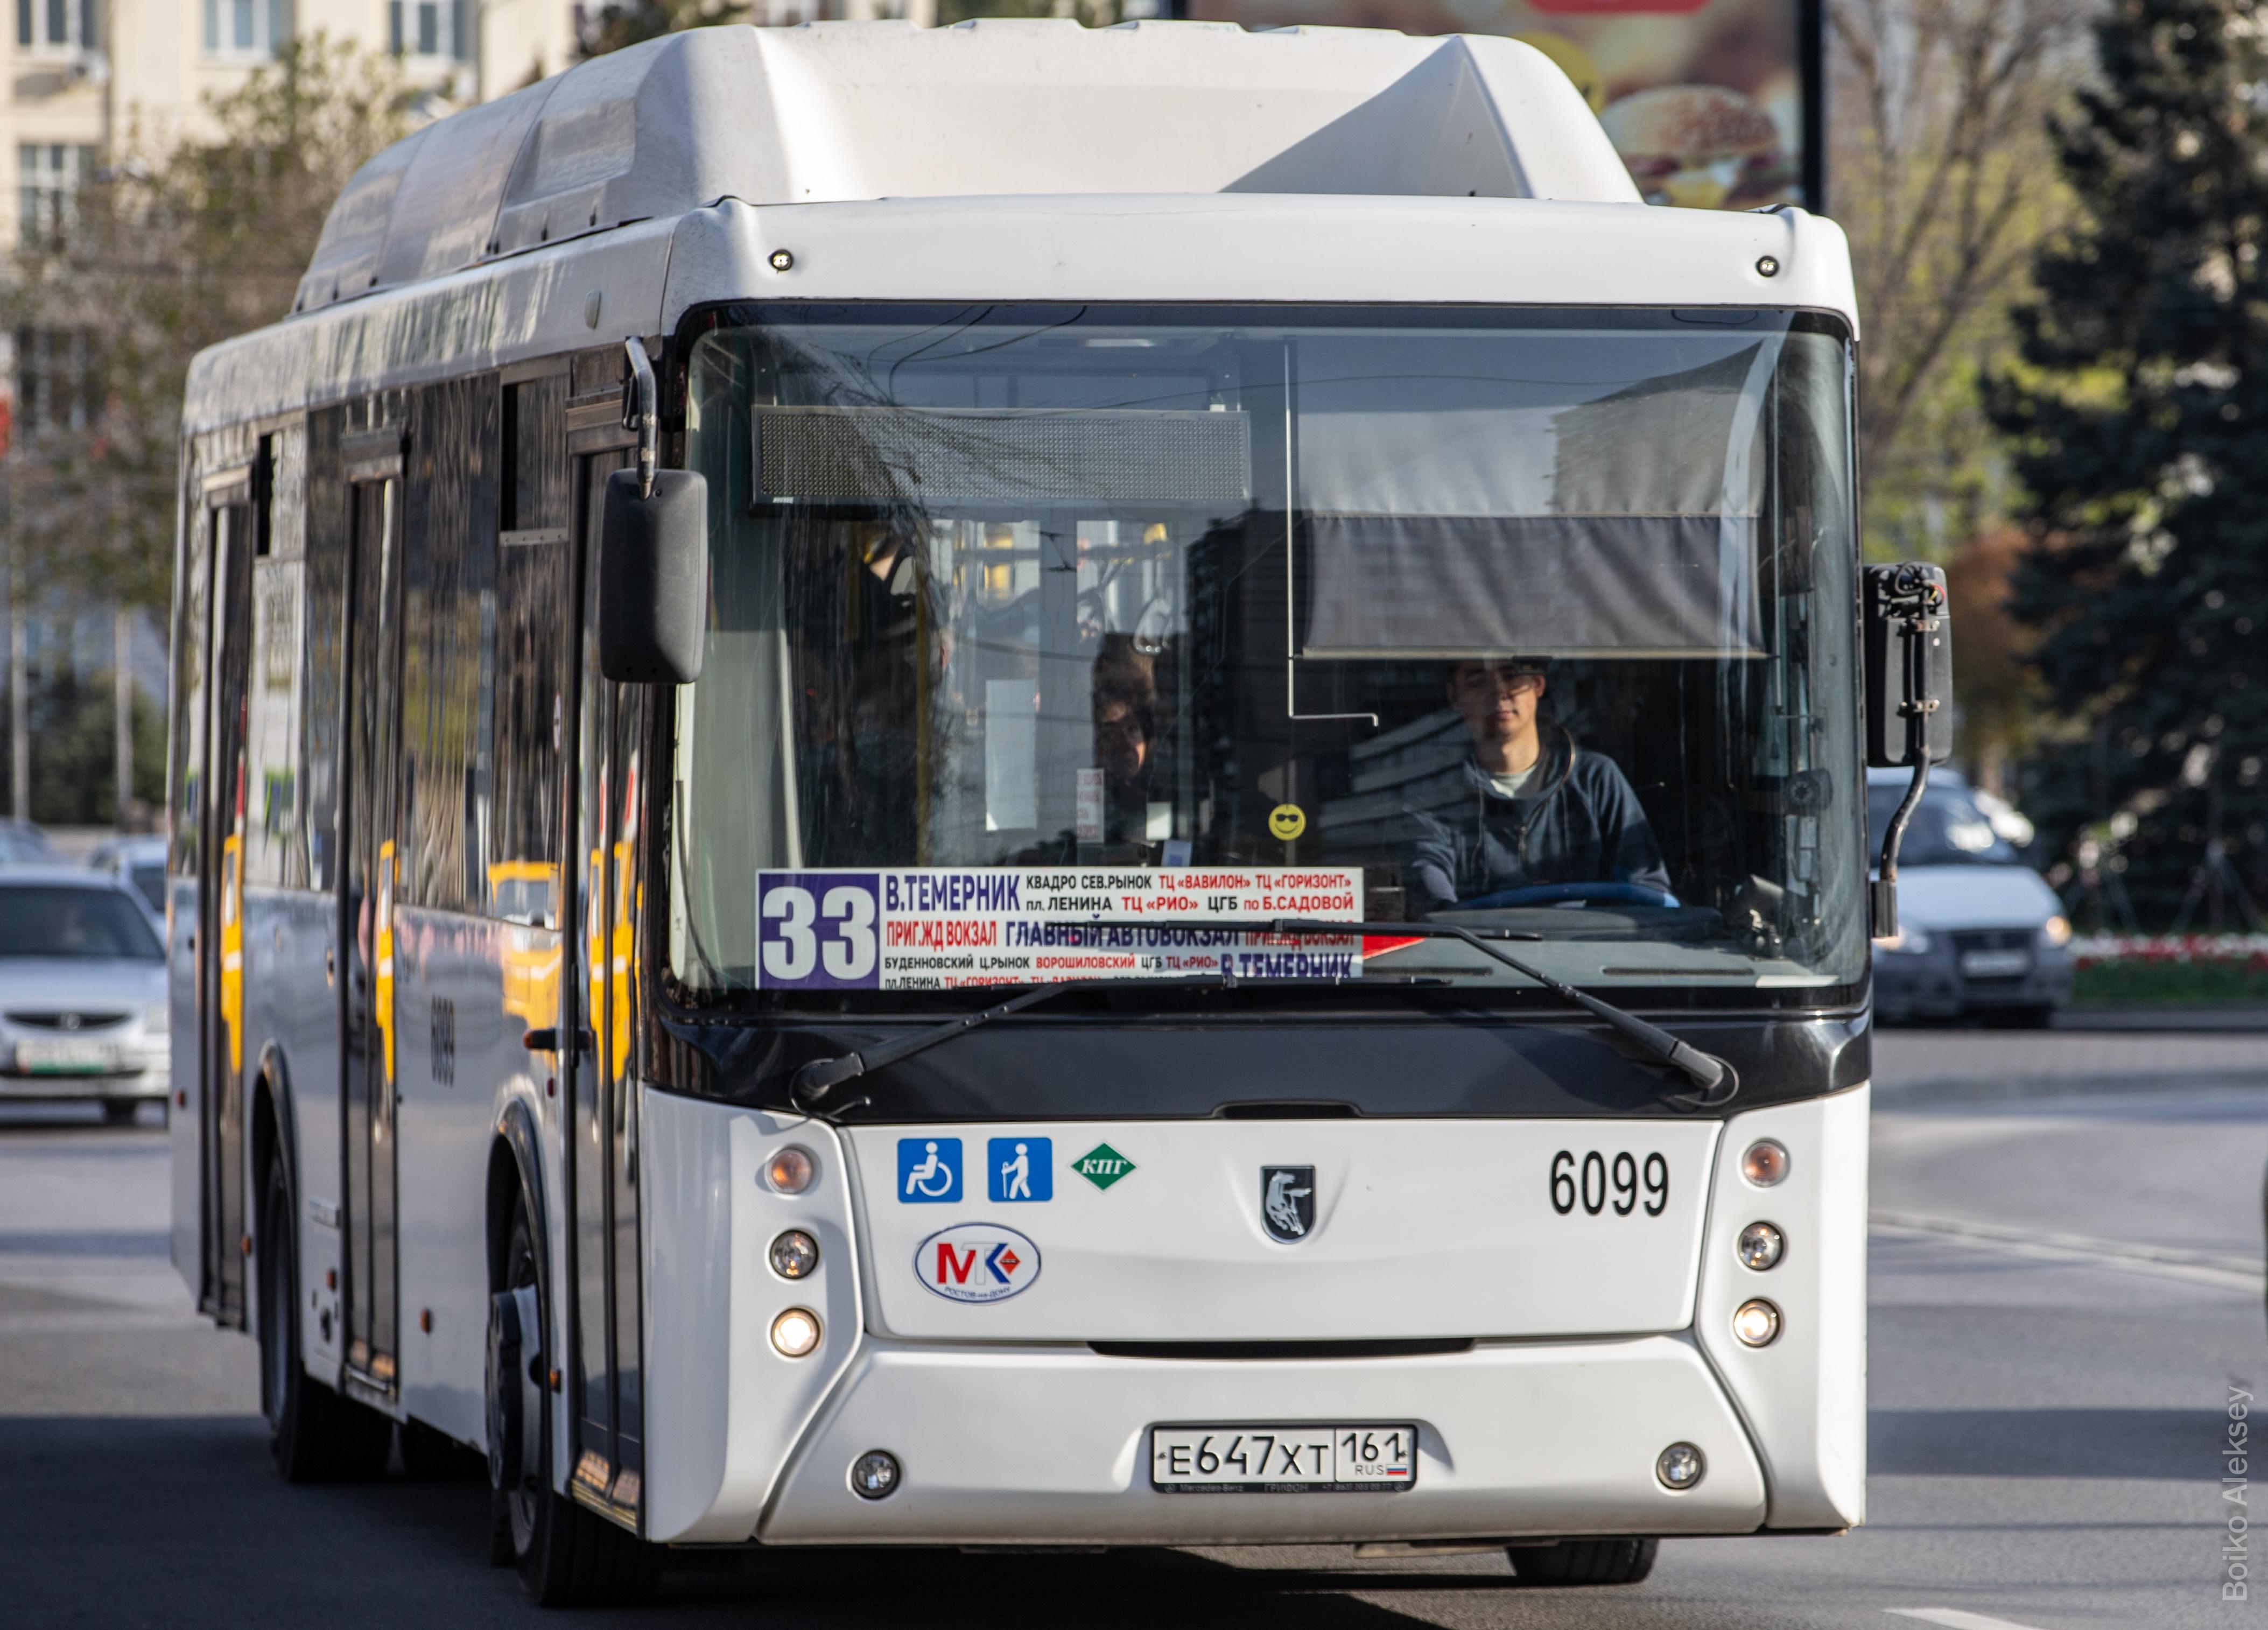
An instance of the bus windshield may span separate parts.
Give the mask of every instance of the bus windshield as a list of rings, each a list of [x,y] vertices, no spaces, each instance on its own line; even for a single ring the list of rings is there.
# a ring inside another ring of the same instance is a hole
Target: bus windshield
[[[813,989],[894,991],[1221,968],[1250,938],[1121,932],[1124,924],[1283,914],[1386,923],[1428,918],[1534,937],[1521,955],[1574,985],[1716,991],[1854,986],[1863,976],[1864,785],[1856,734],[1849,343],[1830,321],[1771,311],[836,305],[726,310],[689,354],[686,461],[709,482],[711,606],[702,677],[677,695],[669,953],[674,983],[694,999],[752,991],[792,1007]],[[1240,965],[1360,979],[1447,977],[1486,999],[1535,988],[1467,946],[1374,933]]]

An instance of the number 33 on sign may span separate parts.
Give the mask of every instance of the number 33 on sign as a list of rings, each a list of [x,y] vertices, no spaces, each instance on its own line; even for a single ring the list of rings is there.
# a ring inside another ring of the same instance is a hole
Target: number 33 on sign
[[[760,983],[768,987],[827,988],[872,988],[877,983],[880,953],[876,874],[766,872],[759,875],[757,918]]]

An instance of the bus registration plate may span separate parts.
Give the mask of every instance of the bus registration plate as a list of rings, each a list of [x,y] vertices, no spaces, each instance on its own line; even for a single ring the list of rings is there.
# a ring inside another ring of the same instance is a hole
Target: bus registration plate
[[[1154,1427],[1152,1435],[1152,1486],[1166,1492],[1211,1493],[1394,1492],[1415,1486],[1417,1430],[1410,1424],[1343,1424],[1174,1427]]]

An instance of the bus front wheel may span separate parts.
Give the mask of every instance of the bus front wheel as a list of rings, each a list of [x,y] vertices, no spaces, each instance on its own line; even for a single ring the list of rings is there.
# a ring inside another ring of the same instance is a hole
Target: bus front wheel
[[[494,1560],[516,1566],[527,1595],[541,1607],[571,1607],[630,1604],[650,1598],[659,1578],[659,1547],[648,1545],[553,1489],[549,1474],[560,1368],[549,1353],[550,1311],[542,1302],[535,1238],[524,1205],[516,1208],[506,1255],[505,1284],[497,1299],[533,1311],[533,1319],[514,1319],[508,1343],[492,1320],[490,1381]],[[523,1392],[516,1383],[522,1373],[535,1383]],[[540,1401],[523,1412],[528,1392]]]
[[[1656,1538],[1593,1538],[1564,1540],[1543,1545],[1510,1547],[1509,1554],[1519,1584],[1532,1586],[1618,1585],[1639,1582],[1650,1573],[1660,1543]]]

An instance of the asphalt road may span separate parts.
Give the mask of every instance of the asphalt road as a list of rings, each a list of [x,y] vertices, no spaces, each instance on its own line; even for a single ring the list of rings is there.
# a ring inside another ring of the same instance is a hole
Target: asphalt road
[[[1500,1553],[1360,1563],[1345,1548],[1065,1556],[702,1555],[670,1573],[659,1606],[575,1618],[591,1624],[895,1626],[2232,1626],[2257,1622],[2267,1602],[2224,1602],[2223,1444],[2230,1387],[2265,1382],[2260,1197],[2268,1154],[2268,1036],[2014,1036],[1950,1031],[1882,1037],[1874,1188],[1871,1522],[1851,1537],[1670,1541],[1647,1583],[1613,1590],[1520,1589]],[[510,1575],[484,1566],[484,1489],[394,1479],[365,1487],[287,1490],[266,1464],[251,1343],[198,1324],[166,1259],[167,1165],[157,1126],[111,1132],[63,1111],[0,1110],[0,1625],[481,1626],[539,1621]]]

